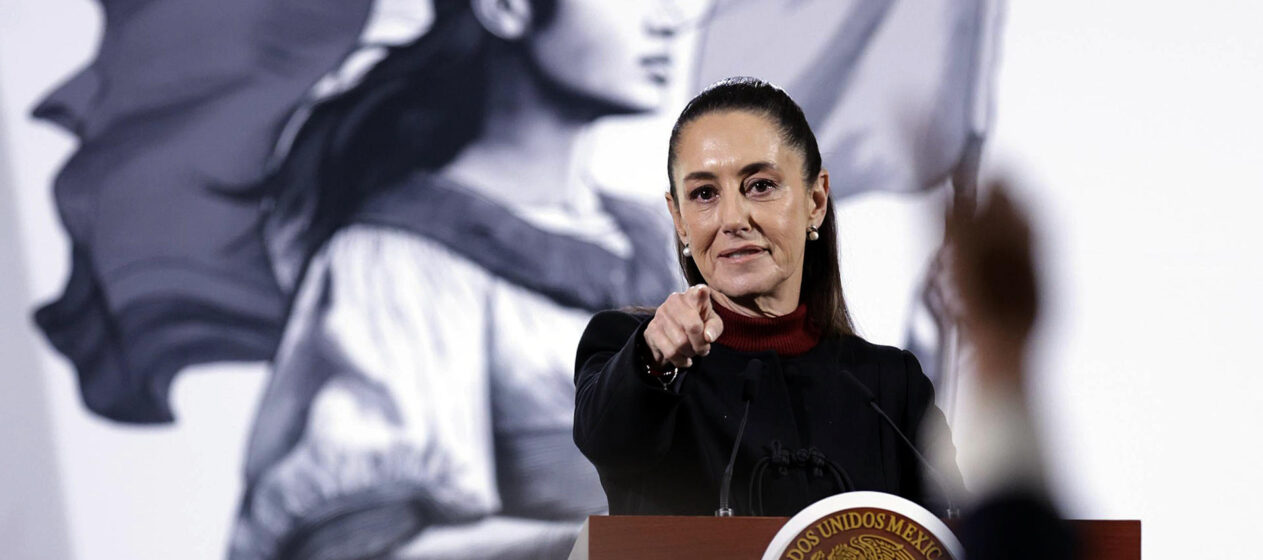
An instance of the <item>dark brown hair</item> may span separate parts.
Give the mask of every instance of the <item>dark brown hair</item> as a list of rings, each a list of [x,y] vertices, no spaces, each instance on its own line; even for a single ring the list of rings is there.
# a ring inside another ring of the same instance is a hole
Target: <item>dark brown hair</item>
[[[723,80],[708,87],[690,101],[677,119],[670,136],[667,168],[672,194],[679,206],[672,171],[682,130],[688,124],[707,114],[730,111],[743,111],[766,117],[776,124],[784,142],[800,151],[804,157],[803,178],[809,189],[814,184],[821,169],[821,157],[816,139],[801,109],[782,89],[761,80],[749,77],[735,77]],[[825,217],[819,229],[819,240],[806,243],[800,301],[806,304],[809,321],[827,337],[854,335],[854,329],[842,291],[838,258],[835,213],[832,200],[828,198]],[[684,256],[682,242],[677,238],[677,256],[684,276],[689,285],[706,283],[692,258]]]
[[[520,49],[499,40],[484,28],[473,12],[469,0],[433,0],[434,23],[415,43],[391,48],[388,56],[370,70],[353,90],[316,105],[300,129],[286,158],[273,170],[265,186],[270,204],[265,229],[284,229],[296,232],[286,253],[303,266],[334,232],[344,225],[361,203],[379,190],[397,184],[413,172],[442,169],[484,131],[486,95],[491,79],[486,61],[493,48]],[[553,24],[557,0],[532,0],[533,26],[541,29]]]

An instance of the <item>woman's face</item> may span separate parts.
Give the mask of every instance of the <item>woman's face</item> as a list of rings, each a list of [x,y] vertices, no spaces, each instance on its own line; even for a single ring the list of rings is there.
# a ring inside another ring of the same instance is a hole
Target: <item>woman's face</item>
[[[551,19],[533,33],[526,45],[542,74],[566,90],[623,112],[639,112],[657,109],[661,105],[668,84],[675,79],[679,61],[675,59],[674,40],[681,26],[697,19],[709,9],[712,0],[556,0],[556,10]]]
[[[744,111],[709,113],[686,125],[679,137],[672,174],[676,188],[667,198],[679,237],[690,246],[692,257],[707,284],[730,299],[752,301],[761,309],[791,310],[798,305],[808,227],[822,224],[827,209],[828,175],[823,170],[811,186],[803,180],[804,156],[798,149],[784,142],[775,124],[767,117]]]

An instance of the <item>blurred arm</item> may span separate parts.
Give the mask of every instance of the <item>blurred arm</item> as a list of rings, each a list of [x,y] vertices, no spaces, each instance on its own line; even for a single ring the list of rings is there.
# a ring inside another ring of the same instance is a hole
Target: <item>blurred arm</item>
[[[1028,218],[1010,198],[1004,185],[994,184],[976,213],[958,206],[948,220],[947,250],[950,257],[946,272],[960,297],[956,312],[964,343],[971,349],[977,386],[973,405],[962,410],[960,434],[960,463],[977,481],[973,488],[976,499],[957,530],[971,559],[1013,558],[1058,559],[1073,557],[1074,538],[1052,504],[1044,483],[1043,464],[1037,433],[1026,400],[1026,353],[1039,306],[1039,291],[1032,249],[1032,235]]]

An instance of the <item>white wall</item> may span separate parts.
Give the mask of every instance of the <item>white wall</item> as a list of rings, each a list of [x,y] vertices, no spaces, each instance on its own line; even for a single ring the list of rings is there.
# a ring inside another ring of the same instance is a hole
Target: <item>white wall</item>
[[[1037,386],[1062,499],[1073,517],[1141,518],[1145,558],[1199,557],[1224,546],[1236,552],[1222,557],[1255,557],[1258,553],[1241,538],[1263,527],[1263,464],[1255,431],[1263,422],[1259,337],[1263,335],[1263,219],[1263,34],[1263,11],[1257,3],[1062,0],[1057,2],[1014,1],[1009,8],[997,103],[999,114],[990,158],[1017,168],[1033,180],[1028,194],[1044,230],[1050,293]]]
[[[0,263],[10,263],[8,273],[0,275],[0,356],[4,356],[4,368],[0,372],[0,445],[4,448],[0,480],[0,539],[7,553],[20,558],[43,558],[54,560],[69,558],[63,498],[54,451],[54,434],[47,408],[46,389],[34,334],[28,327],[24,308],[28,291],[23,273],[26,260],[17,235],[12,166],[8,156],[10,151],[4,119],[0,114],[0,225]]]

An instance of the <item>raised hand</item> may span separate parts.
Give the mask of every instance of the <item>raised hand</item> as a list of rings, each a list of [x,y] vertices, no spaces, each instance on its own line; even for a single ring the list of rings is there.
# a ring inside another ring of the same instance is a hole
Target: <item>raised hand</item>
[[[683,292],[673,293],[661,304],[644,332],[644,342],[651,355],[646,357],[652,369],[691,368],[694,357],[707,355],[713,342],[718,339],[723,330],[723,322],[713,308],[712,291],[708,286],[698,284]]]
[[[976,213],[957,209],[948,218],[946,248],[948,257],[941,272],[949,276],[959,300],[947,308],[957,317],[965,335],[974,346],[984,374],[1015,375],[1021,370],[1024,352],[1038,311],[1038,283],[1032,253],[1032,236],[1029,220],[1008,194],[1005,185],[997,183],[989,187],[990,194]]]

